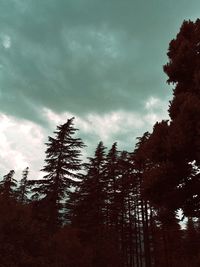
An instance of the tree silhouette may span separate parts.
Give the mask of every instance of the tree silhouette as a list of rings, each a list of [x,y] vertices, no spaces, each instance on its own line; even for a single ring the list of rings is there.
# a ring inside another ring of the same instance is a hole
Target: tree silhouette
[[[12,169],[8,174],[4,175],[3,179],[0,183],[0,195],[7,201],[12,198],[16,197],[16,192],[17,182],[13,177],[15,173],[14,169],[13,171]]]
[[[153,131],[143,148],[143,155],[153,163],[145,172],[143,185],[146,197],[155,205],[166,206],[164,207],[175,211],[181,208],[186,216],[199,216],[200,200],[199,154],[199,118],[200,114],[199,71],[200,62],[199,51],[199,43],[200,19],[195,22],[185,21],[175,39],[171,41],[168,52],[169,62],[163,67],[169,78],[167,82],[175,84],[173,100],[170,103],[169,111],[170,121],[163,121],[155,124]]]
[[[79,227],[84,229],[86,231],[90,231],[90,235],[94,237],[94,232],[99,231],[99,227],[103,225],[105,220],[104,214],[105,200],[104,184],[105,170],[104,171],[105,165],[105,148],[102,142],[100,142],[97,147],[93,159],[91,156],[89,159],[89,163],[85,163],[85,168],[86,174],[84,175],[81,183],[78,192],[75,192],[77,199],[78,197],[78,202],[75,208],[76,216],[76,223]]]
[[[72,221],[72,225],[80,230],[81,241],[87,246],[91,246],[93,257],[93,266],[119,266],[120,262],[119,256],[117,253],[115,239],[111,230],[110,219],[109,221],[110,209],[108,196],[110,192],[109,187],[109,182],[106,170],[106,157],[105,148],[102,142],[99,142],[95,151],[94,156],[89,158],[89,162],[85,164],[85,169],[86,173],[81,181],[79,189],[72,194],[74,203],[74,207]],[[112,224],[116,224],[115,220]]]
[[[164,70],[168,77],[168,83],[174,83],[175,87],[173,92],[174,96],[170,104],[169,113],[171,120],[169,135],[170,146],[171,154],[176,166],[181,169],[190,169],[190,173],[186,172],[185,178],[179,174],[179,183],[184,192],[182,195],[183,209],[186,216],[199,216],[198,211],[200,207],[200,182],[198,174],[194,175],[194,169],[199,168],[200,150],[200,144],[199,140],[200,132],[199,122],[200,112],[200,92],[199,88],[200,74],[199,76],[200,66],[200,21],[198,18],[196,22],[188,21],[184,21],[178,34],[170,43],[168,52],[169,62],[164,66]],[[192,169],[189,165],[192,163]],[[191,188],[188,192],[187,188]]]
[[[67,120],[67,122],[61,125],[57,126],[57,130],[54,132],[56,137],[49,137],[49,142],[47,143],[46,158],[45,160],[46,164],[42,170],[47,173],[44,177],[45,178],[38,188],[34,190],[40,194],[45,195],[41,203],[48,209],[47,220],[49,223],[50,228],[54,229],[60,225],[62,221],[62,217],[61,210],[63,207],[63,203],[65,199],[68,195],[72,186],[76,185],[76,180],[80,177],[78,173],[81,168],[81,149],[84,145],[81,139],[73,137],[73,136],[77,130],[73,125],[73,118]]]
[[[29,167],[27,167],[27,168],[23,170],[22,175],[22,180],[21,178],[19,186],[17,190],[18,200],[22,203],[26,203],[28,200],[28,195],[30,191],[28,181]]]
[[[114,143],[105,158],[105,188],[106,192],[105,201],[106,206],[105,223],[108,227],[113,227],[117,230],[117,220],[118,222],[117,208],[116,203],[117,205],[116,197],[117,199],[117,180],[119,175],[118,166],[118,158],[117,143]]]

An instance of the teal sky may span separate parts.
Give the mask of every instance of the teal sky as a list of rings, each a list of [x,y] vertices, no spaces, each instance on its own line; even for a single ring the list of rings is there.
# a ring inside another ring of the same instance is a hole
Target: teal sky
[[[0,157],[0,170],[5,171],[14,168],[19,170],[27,164],[33,167],[34,176],[43,163],[43,143],[58,123],[63,122],[68,116],[75,115],[80,134],[88,145],[92,147],[101,139],[109,145],[114,141],[118,141],[120,146],[127,149],[133,147],[135,137],[150,129],[156,121],[167,117],[167,106],[173,90],[165,83],[167,78],[161,67],[167,62],[166,54],[170,40],[176,36],[184,19],[195,20],[200,14],[200,1],[172,0],[74,0],[0,0],[0,144],[0,148],[3,153]],[[30,141],[35,145],[31,154],[26,151],[27,146],[31,146]],[[17,159],[12,167],[11,155]]]

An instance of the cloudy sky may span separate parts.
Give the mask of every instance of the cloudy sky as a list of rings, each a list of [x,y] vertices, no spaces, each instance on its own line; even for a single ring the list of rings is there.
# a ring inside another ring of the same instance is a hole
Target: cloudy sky
[[[200,14],[200,4],[199,0],[190,1],[186,0],[43,0],[0,0],[0,176],[4,175],[11,169],[15,169],[18,177],[25,166],[30,166],[31,171],[30,178],[36,178],[41,177],[40,169],[43,165],[45,147],[44,143],[58,124],[65,122],[68,117],[75,116],[75,124],[80,129],[79,133],[88,147],[87,154],[95,147],[98,141],[103,140],[108,147],[116,140],[120,149],[133,149],[136,137],[142,135],[144,131],[151,130],[154,122],[167,118],[168,101],[172,96],[172,90],[166,83],[167,76],[163,73],[162,67],[167,61],[167,52],[169,41],[175,37],[184,19],[195,20]]]

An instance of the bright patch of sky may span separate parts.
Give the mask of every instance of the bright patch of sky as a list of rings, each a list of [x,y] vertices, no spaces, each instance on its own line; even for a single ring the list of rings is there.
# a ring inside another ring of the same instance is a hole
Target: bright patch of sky
[[[12,169],[16,170],[16,176],[19,180],[21,173],[27,166],[30,167],[30,177],[33,179],[38,179],[42,177],[43,173],[40,171],[44,164],[46,146],[44,144],[47,140],[48,135],[53,136],[53,132],[59,124],[65,123],[68,118],[75,117],[75,125],[79,130],[77,136],[81,137],[87,146],[83,152],[83,157],[86,161],[87,156],[92,154],[98,142],[102,140],[107,148],[110,148],[113,142],[118,142],[118,146],[121,150],[126,149],[132,151],[134,147],[135,137],[143,135],[144,129],[151,131],[152,127],[155,122],[167,117],[166,108],[162,105],[160,105],[162,101],[158,99],[156,103],[154,103],[154,108],[158,108],[157,113],[152,109],[150,113],[145,114],[123,111],[113,111],[102,116],[96,113],[91,113],[81,116],[70,112],[66,112],[59,114],[49,109],[44,108],[42,111],[44,117],[48,123],[48,128],[45,128],[40,125],[29,120],[19,119],[12,116],[0,113],[0,148],[1,152],[0,159],[0,168],[3,173],[5,173]],[[146,105],[152,100],[150,99],[146,101]]]
[[[11,46],[11,37],[7,35],[4,35],[2,38],[2,45],[5,49],[9,49]]]

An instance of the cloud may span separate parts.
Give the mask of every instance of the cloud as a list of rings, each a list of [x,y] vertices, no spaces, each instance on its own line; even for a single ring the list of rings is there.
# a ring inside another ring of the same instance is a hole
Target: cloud
[[[160,106],[162,102],[157,98],[153,97],[151,97],[146,101],[145,105],[145,108],[148,110],[153,108],[157,106]]]
[[[121,111],[112,112],[101,115],[94,113],[89,114],[84,116],[79,116],[73,113],[69,113],[57,114],[50,110],[45,110],[46,115],[48,119],[51,123],[64,123],[66,120],[66,118],[73,117],[75,116],[75,122],[78,128],[80,128],[82,133],[89,136],[95,136],[96,140],[101,140],[105,142],[110,141],[113,137],[113,135],[117,135],[124,132],[127,132],[127,128],[133,130],[133,124],[135,129],[141,129],[144,125],[144,121],[142,121],[140,116],[137,114]]]
[[[2,38],[2,45],[5,49],[9,49],[11,46],[11,40],[10,36],[6,35],[5,34]]]
[[[82,114],[82,115],[70,112],[58,113],[49,109],[43,109],[44,115],[51,126],[64,123],[68,118],[75,117],[75,125],[80,131],[80,135],[86,144],[89,148],[88,153],[91,154],[91,146],[93,150],[97,144],[97,142],[102,141],[104,142],[106,146],[111,146],[113,142],[117,142],[121,149],[133,149],[136,139],[136,137],[140,136],[146,131],[152,131],[152,127],[157,121],[161,121],[163,119],[169,119],[167,112],[168,101],[166,99],[165,101],[158,98],[152,96],[144,102],[144,108],[147,112],[141,111],[143,112],[128,111],[120,110],[112,111],[102,114],[93,112],[88,114]]]
[[[117,0],[105,1],[88,1],[64,1],[15,0],[11,1],[3,1],[0,12],[0,19],[1,31],[4,35],[2,42],[0,64],[0,86],[1,90],[0,105],[0,110],[5,113],[36,122],[44,125],[45,122],[41,115],[41,111],[44,107],[61,113],[67,110],[77,114],[102,113],[118,110],[133,112],[140,110],[145,99],[153,95],[158,98],[165,98],[171,96],[171,91],[165,83],[166,78],[162,70],[162,65],[167,62],[166,53],[169,41],[176,33],[184,18],[195,17],[196,11],[200,6],[199,1],[194,1],[192,6],[188,1],[182,1],[181,5],[171,0],[166,2],[160,1],[121,1]]]
[[[29,121],[14,118],[1,113],[0,116],[0,148],[1,152],[0,159],[0,163],[1,175],[3,175],[10,171],[8,170],[14,169],[16,172],[16,178],[20,180],[22,170],[29,166],[31,171],[30,176],[33,178],[37,178],[39,174],[39,170],[41,169],[42,165],[41,165],[44,158],[44,146],[43,144],[46,137],[46,131],[38,125]]]
[[[85,161],[88,156],[92,156],[99,141],[103,141],[108,150],[111,147],[112,143],[117,142],[119,150],[124,150],[133,151],[136,140],[136,137],[141,136],[146,130],[151,131],[154,123],[167,118],[166,105],[168,104],[160,99],[156,99],[152,96],[145,101],[144,105],[147,109],[146,113],[133,112],[120,110],[110,112],[103,114],[95,113],[83,114],[81,115],[70,112],[56,113],[55,111],[45,108],[42,109],[41,116],[47,121],[48,127],[44,127],[39,124],[12,116],[0,113],[0,148],[1,152],[0,159],[0,165],[1,173],[5,174],[11,169],[16,170],[16,178],[20,179],[22,170],[28,166],[30,167],[30,178],[37,179],[43,176],[43,172],[38,171],[43,167],[46,147],[44,144],[47,140],[48,136],[53,136],[53,132],[56,128],[57,125],[65,123],[68,118],[75,117],[74,123],[76,128],[78,128],[77,136],[81,137],[84,142],[87,146],[83,151],[83,158]]]

